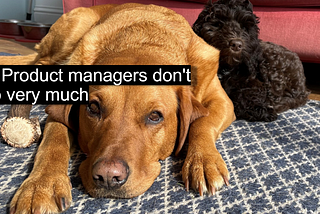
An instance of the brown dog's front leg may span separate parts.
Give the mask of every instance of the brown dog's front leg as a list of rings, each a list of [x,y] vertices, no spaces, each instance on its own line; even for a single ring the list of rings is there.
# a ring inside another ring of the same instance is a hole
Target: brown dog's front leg
[[[229,126],[233,122],[235,118],[233,110],[233,105],[231,101],[220,86],[217,77],[208,89],[208,93],[203,101],[204,105],[209,111],[209,115],[198,119],[191,124],[189,131],[189,143],[187,155],[182,171],[182,175],[187,191],[190,187],[199,191],[201,196],[206,192],[213,194],[225,184],[229,186],[229,178],[230,178],[227,167],[216,147],[215,143],[221,132]]]
[[[30,146],[33,143],[38,141],[41,135],[40,123],[38,117],[33,118],[29,119],[29,115],[32,107],[32,105],[12,105],[9,111],[6,119],[2,125],[1,129],[1,133],[4,140],[10,145],[14,147],[23,148]]]
[[[58,122],[53,121],[49,116],[45,127],[43,139],[39,147],[37,154],[35,158],[34,167],[28,178],[23,182],[13,198],[10,205],[10,214],[19,213],[57,213],[66,210],[70,205],[72,201],[70,180],[68,176],[68,166],[70,155],[70,148],[71,144],[68,129],[66,126]]]

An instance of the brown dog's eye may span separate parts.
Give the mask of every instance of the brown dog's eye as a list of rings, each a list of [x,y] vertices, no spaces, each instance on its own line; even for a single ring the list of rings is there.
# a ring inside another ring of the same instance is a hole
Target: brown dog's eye
[[[163,119],[163,117],[161,113],[162,112],[155,111],[151,113],[148,118],[147,122],[152,124],[156,124],[160,123]]]
[[[87,112],[88,112],[90,116],[96,116],[100,117],[101,113],[100,109],[100,105],[99,105],[98,101],[94,100],[92,101],[90,101],[87,107]]]

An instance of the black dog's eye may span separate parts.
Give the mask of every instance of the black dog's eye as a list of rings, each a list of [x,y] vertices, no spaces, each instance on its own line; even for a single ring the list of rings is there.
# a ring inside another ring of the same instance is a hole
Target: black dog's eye
[[[217,29],[222,27],[222,23],[219,21],[213,21],[215,22],[211,22],[205,23],[202,25],[203,29],[205,32],[209,32],[213,31],[213,32],[217,30]]]
[[[160,123],[163,119],[163,117],[161,113],[162,112],[156,111],[152,112],[148,117],[147,122],[152,124],[156,124]]]
[[[216,28],[220,28],[222,25],[223,24],[219,21],[218,21],[211,23],[212,26]]]
[[[90,101],[87,107],[87,111],[91,117],[92,116],[100,117],[101,113],[100,106],[99,102],[95,100],[91,101]]]

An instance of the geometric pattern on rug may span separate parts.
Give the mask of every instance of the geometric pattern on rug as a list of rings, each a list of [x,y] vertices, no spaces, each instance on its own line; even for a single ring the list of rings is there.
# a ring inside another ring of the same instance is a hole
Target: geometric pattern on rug
[[[198,193],[191,191],[187,193],[181,180],[181,168],[183,164],[183,158],[172,156],[161,162],[161,173],[149,190],[143,194],[133,199],[108,199],[104,198],[94,199],[85,192],[78,174],[78,166],[85,157],[79,150],[74,151],[69,164],[69,173],[73,187],[72,191],[73,201],[71,206],[65,213],[74,213],[78,214],[87,213],[97,214],[108,213],[170,213],[174,214],[183,213],[320,213],[320,101],[310,100],[305,106],[280,114],[278,120],[269,123],[261,122],[248,122],[240,120],[236,121],[226,130],[222,134],[216,145],[227,165],[230,173],[230,186],[225,186],[213,196],[206,196],[200,197]],[[13,148],[2,141],[0,145],[0,152],[1,156],[0,163],[0,213],[7,213],[10,201],[16,191],[23,181],[29,174],[32,168],[34,158],[38,145],[34,143],[31,147],[24,149]],[[35,105],[32,110],[31,115],[40,117],[42,129],[44,126],[46,116],[43,105]],[[5,118],[10,105],[1,105],[0,110],[1,125]]]

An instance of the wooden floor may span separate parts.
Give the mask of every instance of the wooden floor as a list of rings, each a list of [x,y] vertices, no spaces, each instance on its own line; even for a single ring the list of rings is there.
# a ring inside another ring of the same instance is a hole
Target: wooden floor
[[[20,42],[14,41],[16,40],[1,38],[0,36],[0,52],[3,52],[15,54],[26,55],[30,54],[35,53],[35,51],[34,47],[36,43],[26,43]]]
[[[307,86],[312,92],[309,97],[310,99],[319,100],[320,102],[320,64],[304,64],[305,72],[307,79]],[[9,39],[0,38],[0,52],[3,52],[15,54],[25,55],[34,53],[35,51],[34,47],[36,43],[24,43]]]
[[[318,100],[320,101],[320,85],[310,87],[308,84],[308,88],[311,90],[311,94],[309,95],[309,99]],[[319,70],[318,72],[320,72]]]

